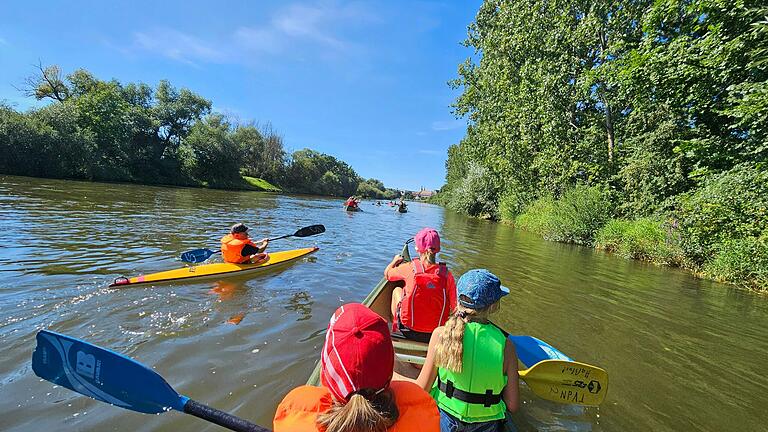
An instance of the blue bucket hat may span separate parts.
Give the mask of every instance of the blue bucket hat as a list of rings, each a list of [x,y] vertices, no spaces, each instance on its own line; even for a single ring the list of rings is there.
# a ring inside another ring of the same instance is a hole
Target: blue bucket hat
[[[459,303],[463,306],[472,309],[482,309],[495,303],[510,292],[508,288],[502,286],[498,277],[486,269],[473,269],[463,274],[457,282],[457,289],[459,297]],[[470,301],[463,300],[462,296],[467,297]]]

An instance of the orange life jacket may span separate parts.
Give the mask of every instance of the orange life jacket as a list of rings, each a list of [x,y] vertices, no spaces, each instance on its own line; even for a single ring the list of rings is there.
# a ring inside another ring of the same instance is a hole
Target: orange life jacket
[[[242,256],[242,250],[246,244],[250,244],[255,247],[256,245],[249,239],[242,240],[234,238],[233,234],[228,234],[221,239],[221,251],[225,261],[231,263],[241,263],[249,261],[249,256]]]
[[[441,263],[426,272],[420,260],[416,258],[412,262],[414,274],[414,283],[412,287],[406,286],[400,305],[400,322],[411,330],[426,333],[430,333],[436,328],[445,324],[451,312],[447,290],[447,278],[448,272],[445,264]]]
[[[273,432],[304,432],[311,431],[324,432],[316,423],[317,415],[327,411],[333,406],[333,398],[328,388],[305,385],[294,389],[286,395],[277,408],[273,422]],[[395,400],[399,413],[398,419],[394,425],[387,430],[390,432],[439,432],[439,414],[435,400],[426,392],[414,383],[401,381],[392,381],[389,388],[394,392]]]

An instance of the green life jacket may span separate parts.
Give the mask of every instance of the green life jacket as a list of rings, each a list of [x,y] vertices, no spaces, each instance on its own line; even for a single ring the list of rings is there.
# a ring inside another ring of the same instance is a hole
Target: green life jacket
[[[476,423],[504,419],[506,407],[501,394],[507,383],[507,378],[503,369],[506,338],[502,332],[492,324],[484,324],[472,322],[466,324],[463,339],[462,373],[455,373],[443,368],[438,368],[438,379],[431,393],[436,400],[439,408],[465,423]]]

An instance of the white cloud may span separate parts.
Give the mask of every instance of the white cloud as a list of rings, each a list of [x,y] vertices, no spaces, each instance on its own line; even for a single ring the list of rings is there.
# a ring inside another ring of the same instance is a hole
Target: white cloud
[[[197,61],[208,62],[222,62],[226,60],[227,56],[224,50],[218,48],[214,45],[194,36],[172,29],[155,29],[145,32],[135,32],[133,42],[136,49],[147,51],[175,60],[195,66]]]
[[[344,38],[344,32],[356,27],[362,28],[377,19],[356,3],[342,5],[334,2],[323,2],[312,4],[293,4],[277,10],[261,24],[241,26],[217,41],[197,35],[193,35],[169,28],[159,28],[134,33],[131,47],[123,51],[130,54],[139,51],[152,53],[184,63],[196,66],[198,62],[220,63],[224,62],[241,63],[252,63],[255,55],[291,55],[300,59],[312,57],[333,58],[361,51],[363,46]]]
[[[243,50],[274,54],[292,52],[303,48],[312,49],[314,54],[325,55],[339,55],[361,48],[356,44],[344,39],[340,34],[344,28],[356,25],[363,25],[373,19],[371,15],[353,4],[344,6],[326,3],[312,5],[291,5],[274,13],[265,25],[240,27],[235,33],[235,38]]]
[[[460,128],[466,125],[462,120],[452,120],[450,121],[434,121],[431,126],[432,130],[437,131],[441,131],[452,130]]]

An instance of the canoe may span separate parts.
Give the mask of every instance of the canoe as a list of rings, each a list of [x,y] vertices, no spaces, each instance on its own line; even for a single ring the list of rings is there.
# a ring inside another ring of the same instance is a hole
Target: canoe
[[[514,343],[518,353],[520,370],[528,368],[543,360],[554,359],[570,360],[570,358],[549,344],[531,336],[517,336],[509,335],[509,339]],[[395,365],[395,371],[400,374],[412,378],[417,378],[419,370],[414,365],[423,364],[429,344],[407,340],[392,334],[394,348],[397,358]],[[383,278],[361,303],[367,306],[391,324],[392,320],[391,311],[391,298],[394,287],[403,285],[402,281],[390,282]],[[306,385],[320,386],[320,361],[318,361],[308,380]],[[507,416],[503,430],[505,432],[512,432],[518,430],[511,417]],[[405,261],[411,261],[407,242],[401,253]],[[582,407],[570,407],[580,410]]]
[[[345,210],[349,212],[354,212],[361,211],[363,210],[358,207],[352,206],[345,206]]]
[[[398,207],[397,211],[400,213],[407,213],[407,208],[404,208]]]
[[[418,374],[418,369],[411,366],[409,360],[423,363],[423,359],[425,358],[428,345],[429,344],[398,338],[393,335],[393,343],[398,360],[394,368],[398,373],[415,378]],[[387,280],[383,277],[363,301],[362,303],[367,306],[383,318],[389,323],[392,323],[391,310],[391,300],[393,289],[397,286],[403,286],[403,281],[391,282]],[[318,361],[314,369],[306,384],[316,386],[320,385],[320,362]],[[401,253],[405,261],[410,261],[410,256],[407,243]]]
[[[317,251],[318,247],[298,249],[268,253],[270,258],[266,263],[253,264],[213,263],[187,267],[129,278],[121,277],[117,278],[109,287],[121,287],[194,280],[202,280],[210,278],[217,278],[244,275],[264,271],[290,263]]]

